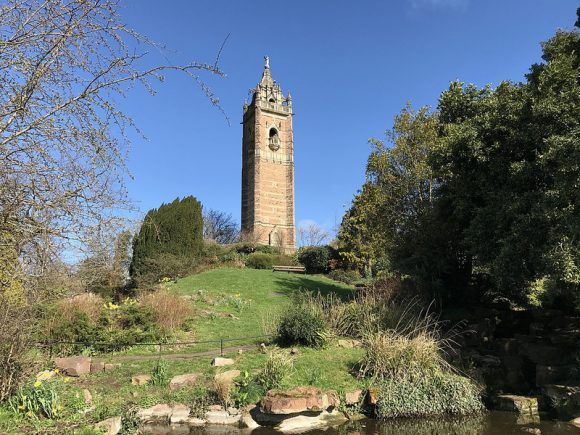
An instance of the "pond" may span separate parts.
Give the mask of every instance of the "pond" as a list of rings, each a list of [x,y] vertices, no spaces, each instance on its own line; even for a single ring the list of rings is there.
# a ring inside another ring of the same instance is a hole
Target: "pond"
[[[383,422],[367,419],[355,422],[348,422],[338,427],[325,430],[316,430],[308,432],[309,435],[449,435],[504,435],[517,434],[521,435],[526,433],[547,435],[552,434],[580,434],[580,429],[565,422],[548,420],[534,421],[523,419],[512,413],[495,411],[478,416],[448,419],[405,419]],[[154,435],[176,435],[180,434],[203,435],[223,435],[250,434],[249,430],[237,429],[230,426],[215,426],[200,428],[190,428],[186,426],[177,426],[173,428],[166,426],[148,426],[143,433]],[[272,435],[281,433],[268,428],[260,428],[251,431],[253,435]]]

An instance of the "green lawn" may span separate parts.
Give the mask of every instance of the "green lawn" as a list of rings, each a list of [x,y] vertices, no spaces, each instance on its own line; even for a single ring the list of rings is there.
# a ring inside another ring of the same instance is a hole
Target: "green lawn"
[[[293,293],[299,291],[319,292],[323,294],[333,293],[347,298],[354,288],[319,275],[306,275],[277,273],[267,270],[243,269],[226,268],[228,269],[216,269],[184,278],[168,287],[177,294],[191,296],[196,306],[204,315],[197,317],[194,323],[194,330],[198,340],[226,339],[257,336],[269,333],[268,328],[279,312],[290,303],[290,298]],[[221,317],[225,314],[230,314],[236,317]]]
[[[192,323],[193,337],[198,341],[258,336],[270,331],[278,313],[290,304],[292,293],[302,290],[326,294],[332,292],[341,297],[348,297],[354,288],[320,276],[274,273],[268,270],[238,269],[216,269],[188,277],[167,285],[170,291],[184,297],[184,303],[194,304],[198,312]],[[61,420],[32,420],[16,416],[4,408],[0,408],[0,433],[28,432],[89,433],[81,430],[107,417],[118,415],[131,406],[145,407],[160,403],[190,403],[204,391],[196,388],[171,392],[168,387],[130,385],[131,376],[138,374],[149,374],[157,362],[156,359],[124,361],[119,369],[72,379],[68,382],[55,381],[66,410]],[[323,388],[330,388],[341,392],[361,387],[363,382],[351,374],[352,368],[362,356],[363,349],[342,349],[331,343],[323,349],[298,348],[298,354],[292,357],[294,368],[286,380],[286,387],[311,384]],[[214,375],[219,371],[234,369],[254,373],[261,369],[268,356],[256,348],[239,353],[233,352],[226,355],[235,359],[235,366],[215,369],[211,365],[211,356],[172,360],[167,359],[167,370],[170,377],[186,373],[199,373],[203,384],[209,388]],[[168,346],[167,351],[180,353],[219,348],[219,344],[209,344],[172,348]],[[82,400],[82,389],[87,389],[92,393],[94,409],[84,414],[85,406]],[[268,343],[268,348],[275,347],[266,338],[255,340],[243,340],[239,342],[226,342],[225,346]],[[153,350],[135,347],[128,354],[149,353]],[[111,354],[103,359],[113,361],[121,356]],[[193,339],[190,334],[177,339]]]

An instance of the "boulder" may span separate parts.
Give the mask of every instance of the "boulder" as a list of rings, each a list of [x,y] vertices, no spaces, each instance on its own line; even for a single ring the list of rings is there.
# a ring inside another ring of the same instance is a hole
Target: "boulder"
[[[205,425],[206,423],[206,421],[202,419],[195,417],[191,417],[187,419],[187,424],[192,427],[200,427]]]
[[[260,406],[262,412],[269,414],[291,414],[309,411],[314,412],[319,412],[339,406],[340,401],[335,391],[324,392],[314,387],[296,387],[289,390],[270,390],[262,400]]]
[[[299,415],[284,419],[279,424],[275,426],[275,429],[284,433],[299,433],[310,430],[321,429],[331,426],[336,426],[344,423],[347,419],[342,413],[335,409],[330,412],[324,411],[323,412],[311,415]]]
[[[195,385],[199,375],[194,373],[192,374],[185,374],[176,376],[172,378],[169,384],[170,390],[174,391],[179,389],[183,387]]]
[[[233,383],[233,380],[241,374],[242,373],[238,370],[230,370],[225,372],[216,374],[213,379],[218,383]]]
[[[151,380],[151,375],[145,374],[139,374],[141,375],[136,375],[131,378],[131,383],[134,385],[144,385],[148,384]]]
[[[560,418],[564,418],[577,417],[580,413],[580,386],[562,385],[554,384],[556,385],[547,385],[542,387],[542,392],[544,396],[548,398],[553,405]]]
[[[345,393],[345,401],[346,405],[350,405],[351,406],[359,404],[362,394],[362,390],[358,389],[350,392]]]
[[[205,415],[205,419],[208,424],[227,425],[235,425],[239,424],[241,415],[231,415],[226,411],[208,411]]]
[[[580,428],[580,416],[569,421],[570,424],[576,427]]]
[[[166,423],[170,418],[172,414],[173,410],[169,405],[165,404],[158,404],[148,408],[142,409],[137,412],[137,416],[142,422],[147,423],[157,423],[161,422]]]
[[[220,367],[232,365],[236,362],[232,358],[227,358],[217,357],[212,360],[212,366],[216,367]]]
[[[92,373],[96,373],[101,372],[105,370],[105,363],[101,361],[94,361],[96,362],[91,362],[90,368],[90,372]]]
[[[104,432],[108,435],[115,435],[119,433],[121,429],[122,425],[122,421],[120,416],[112,417],[107,419],[100,422],[95,425],[95,429],[99,431]]]
[[[55,358],[54,362],[57,369],[63,373],[69,376],[76,377],[84,375],[89,374],[91,370],[91,358],[87,357],[77,356],[78,357]]]
[[[187,423],[189,420],[189,416],[191,409],[187,406],[180,404],[176,404],[172,409],[170,419],[170,423],[172,424]]]
[[[538,403],[537,398],[533,397],[520,396],[514,395],[498,395],[496,398],[496,405],[499,410],[515,412],[519,414],[528,414],[533,415],[538,414]]]

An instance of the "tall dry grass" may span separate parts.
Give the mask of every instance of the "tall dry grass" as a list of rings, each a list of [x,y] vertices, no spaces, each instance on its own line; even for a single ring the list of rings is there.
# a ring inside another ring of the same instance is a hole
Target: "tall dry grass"
[[[61,300],[56,304],[57,308],[55,315],[60,323],[67,322],[73,323],[79,314],[83,314],[86,315],[90,322],[95,323],[101,314],[103,308],[104,302],[103,298],[93,293],[85,293]]]
[[[139,299],[139,303],[143,306],[149,308],[154,313],[155,321],[164,332],[172,332],[184,324],[184,322],[195,314],[195,309],[188,301],[165,290],[160,290],[155,292],[144,294]]]

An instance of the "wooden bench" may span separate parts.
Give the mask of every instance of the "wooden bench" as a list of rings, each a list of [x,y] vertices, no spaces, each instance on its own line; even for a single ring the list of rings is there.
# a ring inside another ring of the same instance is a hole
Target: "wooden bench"
[[[300,273],[305,273],[306,271],[304,267],[302,266],[287,266],[276,265],[272,266],[272,271],[275,272]]]

